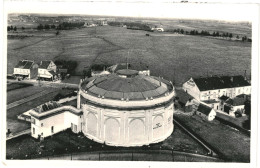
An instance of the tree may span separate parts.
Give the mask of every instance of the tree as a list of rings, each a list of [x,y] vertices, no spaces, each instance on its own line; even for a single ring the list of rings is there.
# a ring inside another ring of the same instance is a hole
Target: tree
[[[248,121],[247,119],[243,124],[243,127],[250,130],[251,126],[250,128],[251,124],[251,101],[247,99],[244,104],[245,106],[244,105],[245,113],[248,117]]]
[[[13,26],[11,24],[10,30],[13,30]]]
[[[51,24],[51,28],[54,29],[57,27],[53,24],[52,26]]]
[[[182,29],[180,31],[182,35],[184,32],[184,30]]]
[[[239,36],[237,34],[236,39],[239,39]]]
[[[23,30],[26,28],[22,27],[22,31]]]
[[[16,25],[14,28],[14,31],[17,31]]]
[[[42,30],[44,28],[42,24],[38,25],[37,28],[38,30]]]
[[[243,36],[242,39],[243,43],[245,41],[247,41],[247,36]]]
[[[10,26],[7,26],[7,31],[10,31]]]
[[[219,37],[220,36],[219,32],[216,32],[216,36]]]
[[[50,30],[50,26],[47,24],[43,27],[48,30],[49,28]]]
[[[230,33],[229,36],[230,40],[233,36],[232,33]]]

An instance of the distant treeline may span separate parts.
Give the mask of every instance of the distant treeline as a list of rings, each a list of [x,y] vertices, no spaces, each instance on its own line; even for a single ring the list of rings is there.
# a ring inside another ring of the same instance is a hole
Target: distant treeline
[[[46,25],[41,24],[37,26],[37,29],[40,30],[46,29],[46,30],[50,29],[65,30],[76,28],[80,28],[84,26],[85,23],[83,22],[64,22],[60,24],[56,26],[57,25],[51,24],[53,25],[45,24]]]
[[[142,30],[148,31],[152,31],[150,26],[146,24],[134,22],[108,22],[108,25],[112,26],[116,26],[121,27],[125,25],[127,28],[127,29]]]
[[[11,24],[11,26],[7,26],[7,31],[17,31],[17,27],[15,25],[14,28]],[[24,29],[24,27],[21,28]]]
[[[234,35],[232,33],[224,32],[221,33],[217,31],[215,31],[212,33],[208,32],[210,31],[203,30],[199,32],[198,30],[194,30],[186,31],[183,29],[169,29],[164,31],[169,32],[170,32],[182,34],[191,35],[208,36],[217,37],[228,38],[230,39],[234,37]],[[235,37],[238,41],[241,37],[241,39],[244,43],[244,41],[252,42],[252,39],[251,39],[246,36],[239,37],[239,35],[236,35]]]

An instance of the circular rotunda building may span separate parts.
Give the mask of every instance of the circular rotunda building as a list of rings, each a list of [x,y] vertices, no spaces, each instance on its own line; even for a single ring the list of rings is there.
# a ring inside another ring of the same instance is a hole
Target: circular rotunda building
[[[93,77],[87,79],[81,82],[78,97],[78,105],[83,110],[82,127],[82,131],[88,138],[98,142],[113,146],[141,146],[159,142],[165,140],[173,131],[173,113],[174,111],[173,100],[175,93],[172,83],[161,78],[139,74],[138,71],[128,69],[124,69],[112,74]]]

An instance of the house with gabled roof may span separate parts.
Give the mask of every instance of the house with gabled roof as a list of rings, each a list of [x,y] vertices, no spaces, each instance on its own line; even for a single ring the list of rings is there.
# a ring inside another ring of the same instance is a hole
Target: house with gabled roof
[[[17,65],[14,67],[14,71],[13,73],[16,77],[21,78],[26,78],[31,79],[36,77],[37,75],[37,70],[38,66],[34,61],[30,60],[23,60],[19,61]]]
[[[247,80],[243,77],[243,76],[240,75],[236,76],[216,76],[200,78],[191,78],[186,82],[183,84],[183,88],[187,93],[191,95],[196,99],[203,102],[216,109],[219,109],[219,97],[224,96],[222,95],[232,98],[240,94],[251,94],[251,86]]]
[[[200,103],[197,109],[196,114],[208,120],[209,121],[215,120],[214,119],[216,115],[216,111],[212,108],[208,106],[201,103]]]
[[[38,69],[38,79],[47,80],[54,80],[56,76],[57,67],[53,61],[49,61],[45,60],[47,61],[41,61],[41,62]]]

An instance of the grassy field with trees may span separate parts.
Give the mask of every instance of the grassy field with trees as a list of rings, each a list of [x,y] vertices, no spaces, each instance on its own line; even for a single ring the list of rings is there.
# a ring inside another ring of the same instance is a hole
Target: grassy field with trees
[[[53,36],[43,37],[32,37],[21,39],[8,39],[8,73],[12,73],[14,67],[20,59],[31,59],[37,61],[44,60],[74,60],[79,64],[75,70],[75,75],[83,75],[83,71],[90,68],[94,64],[113,64],[121,62],[125,62],[127,57],[131,64],[142,65],[148,66],[152,75],[161,76],[178,84],[183,82],[192,76],[195,77],[210,75],[218,75],[222,74],[231,75],[243,74],[244,70],[251,73],[251,43],[245,42],[233,41],[204,37],[179,34],[165,33],[149,32],[150,36],[145,35],[147,32],[139,30],[132,30],[121,27],[104,26],[69,30],[62,30],[58,36],[53,30]],[[237,29],[232,28],[237,31],[243,31],[245,27],[237,25]],[[41,31],[41,34],[48,33],[50,31]],[[252,30],[247,30],[247,34]],[[40,38],[36,40],[33,38]],[[244,32],[240,32],[242,35]]]

